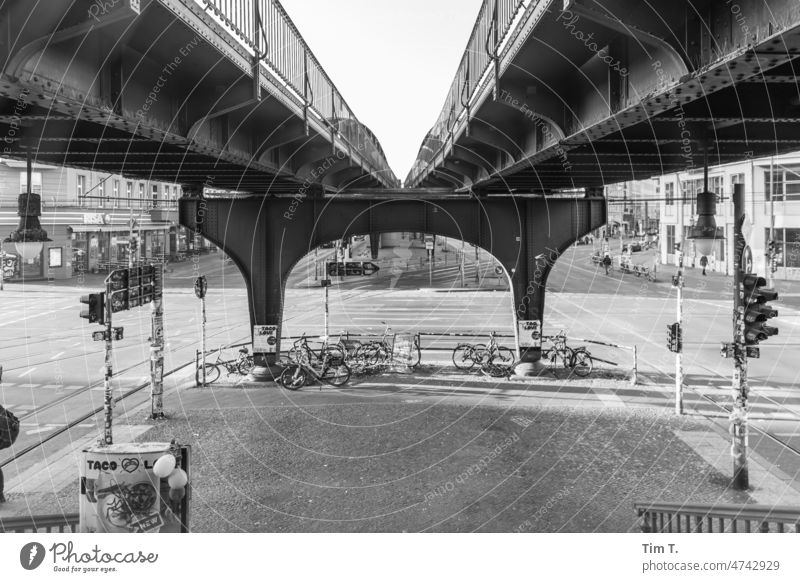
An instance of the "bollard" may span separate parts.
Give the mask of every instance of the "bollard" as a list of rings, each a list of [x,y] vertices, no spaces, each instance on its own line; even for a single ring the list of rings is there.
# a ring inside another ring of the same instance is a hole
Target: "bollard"
[[[638,382],[638,347],[633,345],[633,368],[632,373],[631,384],[635,386]]]

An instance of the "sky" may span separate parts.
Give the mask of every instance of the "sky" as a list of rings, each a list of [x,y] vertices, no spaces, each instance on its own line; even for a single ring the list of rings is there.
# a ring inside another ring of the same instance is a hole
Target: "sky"
[[[438,118],[479,11],[482,0],[318,0],[280,0],[309,46],[358,119],[369,127],[378,138],[397,177],[403,181],[411,168],[423,139]]]

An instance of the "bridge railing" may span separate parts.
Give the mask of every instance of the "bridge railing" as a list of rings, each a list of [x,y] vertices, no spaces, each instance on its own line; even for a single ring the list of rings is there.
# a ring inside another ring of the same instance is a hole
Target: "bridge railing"
[[[499,66],[498,59],[503,46],[514,27],[515,21],[522,10],[532,4],[538,3],[540,0],[484,0],[452,84],[449,90],[444,106],[436,123],[428,137],[441,143],[446,143],[460,117],[470,108],[473,97]],[[409,178],[421,172],[436,152],[428,152],[425,159],[418,160]]]
[[[339,134],[342,139],[364,154],[373,170],[392,180],[393,175],[381,146],[371,131],[361,124],[306,43],[295,25],[278,0],[193,0],[203,8],[211,11],[222,24],[253,54],[261,57],[264,66],[290,88],[297,98],[306,104],[310,112],[338,133],[342,120],[351,120],[357,124],[358,129]]]
[[[5,518],[0,519],[0,533],[76,533],[79,525],[79,514],[75,513],[59,514],[48,515]]]
[[[641,531],[645,533],[749,533],[753,532],[768,533],[800,533],[800,509],[796,507],[784,507],[764,505],[692,505],[677,503],[635,503],[634,508],[641,520],[640,525]]]

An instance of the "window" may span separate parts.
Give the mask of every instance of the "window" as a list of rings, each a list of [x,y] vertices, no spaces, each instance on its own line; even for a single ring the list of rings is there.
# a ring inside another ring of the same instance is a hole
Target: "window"
[[[159,191],[158,185],[153,185],[152,188],[152,208],[156,208],[158,207],[158,203]]]
[[[126,192],[127,208],[131,208],[132,206],[133,188],[133,184],[131,181],[127,181],[129,182],[126,182]]]
[[[765,178],[765,184],[766,200],[785,201],[791,201],[800,200],[800,166],[781,166],[771,173],[767,170],[764,174]]]
[[[106,192],[105,184],[105,180],[100,180],[97,187],[97,197],[99,207],[104,207],[106,204],[105,190]]]
[[[41,195],[42,191],[42,174],[39,172],[32,172],[32,177],[31,192]],[[27,193],[27,171],[25,171],[20,173],[20,193]]]
[[[777,262],[777,267],[800,268],[800,229],[793,228],[787,229],[774,229],[774,238],[776,245],[776,252],[778,253]],[[770,229],[765,229],[765,241],[770,241]]]
[[[742,173],[738,174],[736,174],[731,176],[731,184],[732,186],[738,184],[744,184],[745,182],[745,175]]]
[[[144,206],[145,194],[145,187],[143,183],[140,183],[138,189],[138,197],[139,201],[138,205],[139,207],[143,207]]]
[[[48,249],[48,257],[49,261],[48,263],[50,268],[59,268],[63,267],[63,247],[52,247]]]
[[[119,194],[120,194],[120,180],[114,180],[113,185],[113,204],[116,208],[120,206]]]
[[[666,225],[666,241],[667,249],[666,247],[667,254],[675,254],[675,225]]]
[[[669,182],[664,185],[665,203],[668,206],[673,206],[675,203],[675,185],[673,182]]]
[[[86,201],[84,198],[86,194],[86,179],[85,175],[78,175],[77,178],[77,186],[76,186],[79,205],[82,205],[86,206]]]

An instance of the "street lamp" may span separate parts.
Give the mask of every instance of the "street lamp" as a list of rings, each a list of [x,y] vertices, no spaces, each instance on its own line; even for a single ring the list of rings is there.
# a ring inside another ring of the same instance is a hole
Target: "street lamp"
[[[712,253],[716,241],[724,238],[718,233],[715,219],[716,209],[716,194],[706,191],[697,194],[698,215],[697,222],[691,227],[687,238],[694,241],[695,247],[700,254],[706,256]]]
[[[45,230],[41,228],[39,220],[41,213],[41,197],[31,191],[32,185],[32,165],[30,152],[27,152],[27,191],[18,196],[18,215],[20,219],[17,230],[11,232],[3,243],[13,243],[23,262],[31,261],[40,255],[44,242],[50,241]]]

